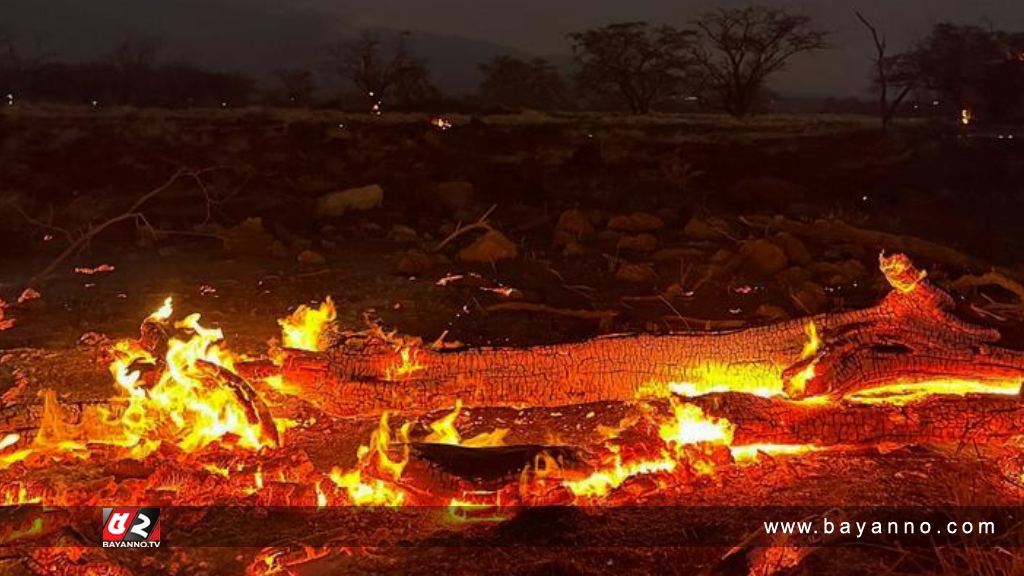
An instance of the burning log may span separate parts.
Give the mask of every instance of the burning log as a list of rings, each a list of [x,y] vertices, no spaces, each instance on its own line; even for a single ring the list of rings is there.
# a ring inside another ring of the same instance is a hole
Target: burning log
[[[557,406],[609,400],[626,401],[648,394],[671,391],[690,396],[733,391],[758,395],[798,398],[822,395],[837,398],[858,394],[879,395],[879,388],[897,386],[909,394],[950,382],[965,390],[1017,394],[1024,376],[1024,353],[996,346],[999,332],[967,323],[952,314],[953,298],[926,281],[904,255],[880,258],[881,267],[894,290],[877,305],[864,310],[836,313],[733,332],[609,336],[578,343],[524,348],[473,348],[457,350],[398,350],[383,337],[345,343],[323,352],[285,351],[282,369],[283,378],[302,390],[302,396],[335,415],[371,414],[383,411],[429,411],[452,405],[458,399],[477,406]]]

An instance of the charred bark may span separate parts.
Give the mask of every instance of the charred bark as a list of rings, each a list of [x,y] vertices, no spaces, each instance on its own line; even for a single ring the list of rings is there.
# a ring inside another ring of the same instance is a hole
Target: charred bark
[[[981,382],[1020,382],[1024,376],[1024,353],[996,346],[1000,333],[962,321],[953,315],[953,298],[932,285],[903,257],[894,257],[882,263],[893,290],[878,305],[864,310],[828,314],[735,332],[608,336],[578,343],[524,348],[473,348],[451,351],[424,350],[403,368],[397,349],[382,339],[343,344],[325,353],[288,352],[282,370],[286,380],[302,388],[302,396],[332,414],[347,415],[391,411],[429,411],[451,406],[457,399],[476,406],[554,406],[611,400],[622,401],[634,399],[648,386],[673,382],[699,384],[711,390],[775,391],[796,398],[825,394],[837,398],[856,391],[893,383],[959,379]],[[811,323],[821,343],[811,342]]]

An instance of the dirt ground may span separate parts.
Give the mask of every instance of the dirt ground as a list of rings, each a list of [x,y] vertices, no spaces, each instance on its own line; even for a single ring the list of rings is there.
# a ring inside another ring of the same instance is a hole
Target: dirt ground
[[[369,307],[403,332],[433,339],[447,329],[454,338],[471,343],[556,341],[610,331],[680,329],[696,319],[739,325],[872,302],[881,290],[875,270],[878,251],[892,246],[796,237],[779,240],[780,229],[742,223],[745,216],[757,215],[809,222],[819,219],[925,239],[969,253],[982,273],[987,262],[1015,270],[1022,241],[1014,225],[1023,165],[1016,141],[969,139],[940,127],[912,124],[883,139],[868,119],[822,116],[760,118],[744,123],[704,116],[637,119],[593,116],[451,117],[452,128],[443,131],[417,116],[371,118],[296,111],[154,111],[31,109],[8,112],[0,123],[0,168],[4,218],[0,255],[4,298],[9,301],[72,240],[125,211],[133,201],[183,167],[204,171],[194,181],[187,178],[141,207],[147,225],[133,219],[104,230],[54,270],[31,314],[43,316],[1,336],[17,346],[51,338],[70,344],[84,330],[125,330],[169,293],[236,331],[252,319],[257,338],[273,329],[272,320],[290,306],[330,294],[343,301],[345,318],[355,321]],[[460,261],[456,252],[474,239],[471,232],[434,254],[437,243],[462,223],[473,222],[493,206],[488,221],[519,247],[517,257],[491,264]],[[523,300],[562,309],[615,311],[615,318],[604,322],[510,312],[483,313],[498,297],[479,286],[516,288]],[[384,189],[382,207],[335,216],[317,216],[317,198],[338,190],[375,184]],[[593,223],[568,246],[557,225],[563,211],[576,208]],[[636,231],[608,228],[615,216],[639,211],[659,218],[653,230]],[[937,278],[955,278],[968,271],[912,253]],[[757,246],[743,247],[763,237],[788,251],[781,261]],[[436,280],[468,271],[483,276],[437,289]],[[455,181],[471,185],[469,193],[444,196],[438,185]],[[113,264],[116,272],[84,276],[71,270]],[[169,232],[153,240],[152,228]]]
[[[0,115],[0,293],[11,328],[0,331],[0,348],[74,349],[88,332],[116,338],[135,335],[140,321],[170,295],[178,310],[201,312],[205,323],[223,328],[233,351],[262,351],[279,330],[276,321],[301,304],[334,297],[342,326],[358,331],[372,318],[404,335],[477,345],[523,345],[572,341],[610,333],[733,330],[816,313],[870,306],[890,289],[877,269],[880,251],[907,251],[936,284],[957,295],[960,312],[974,322],[999,328],[1008,344],[1024,343],[1023,235],[1017,222],[1024,206],[1022,140],[971,138],[953,128],[914,122],[883,137],[869,118],[779,115],[740,122],[712,116],[661,117],[563,116],[445,117],[451,128],[438,127],[429,116],[349,116],[320,111],[160,111],[18,108]],[[963,505],[966,485],[972,504],[1013,505],[1021,491],[981,453],[942,445],[820,454],[732,467],[672,501],[675,506],[749,505]],[[303,574],[388,573],[640,574],[747,573],[720,561],[726,547],[488,547],[495,527],[486,525],[452,537],[457,547],[408,545],[399,535],[382,536],[381,548],[364,543],[301,565]],[[955,573],[968,557],[943,558],[895,548],[839,547],[812,552],[791,574]],[[241,572],[258,550],[229,555],[211,548],[188,561],[162,554],[153,566],[129,562],[130,569],[187,574]],[[351,458],[374,422],[344,419],[320,424],[331,442],[310,443],[310,459],[328,462]],[[530,531],[550,524],[604,541],[644,527],[644,513],[613,527],[566,510],[565,516],[516,519]],[[382,201],[329,214],[323,199],[338,191],[378,184]],[[182,168],[190,171],[121,222],[93,233]],[[505,241],[473,251],[485,230],[493,230]],[[994,269],[1011,282],[969,281]],[[472,414],[481,421],[513,416],[484,410]],[[750,531],[743,518],[734,518],[737,541]],[[0,559],[0,568],[18,574],[24,564]],[[460,226],[484,221],[487,227],[460,234]],[[41,297],[17,302],[27,287]]]

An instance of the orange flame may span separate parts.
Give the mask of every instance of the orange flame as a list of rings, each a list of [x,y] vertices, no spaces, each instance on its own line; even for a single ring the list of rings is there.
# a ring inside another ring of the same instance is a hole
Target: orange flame
[[[454,424],[461,411],[463,405],[461,400],[457,400],[452,412],[429,424],[431,432],[423,441],[431,443],[458,445],[476,448],[498,446],[504,445],[504,440],[509,431],[508,429],[499,428],[489,432],[485,432],[464,440]]]
[[[329,344],[327,340],[327,327],[336,320],[337,311],[332,299],[328,295],[318,308],[311,308],[305,305],[299,306],[290,316],[277,320],[282,332],[282,345],[287,348],[309,351],[324,351]]]
[[[908,293],[914,290],[917,286],[927,275],[926,271],[916,269],[910,259],[905,254],[897,253],[888,257],[882,252],[879,257],[880,268],[891,286],[903,293]]]
[[[383,379],[391,381],[400,380],[425,369],[427,367],[419,362],[419,349],[408,346],[401,346],[398,351],[400,356],[395,364],[386,368]]]
[[[266,427],[252,415],[253,407],[244,403],[240,393],[230,382],[224,382],[213,368],[225,370],[225,374],[233,374],[235,356],[221,346],[223,331],[202,326],[199,314],[191,314],[173,326],[191,336],[184,338],[173,337],[168,340],[160,372],[155,384],[147,387],[141,382],[141,373],[131,367],[140,362],[154,366],[158,364],[155,356],[138,341],[124,340],[115,343],[110,350],[113,360],[109,367],[118,385],[126,391],[128,404],[120,418],[121,438],[106,438],[108,442],[134,448],[135,456],[141,457],[155,449],[161,441],[171,441],[188,452],[230,438],[232,444],[249,449],[256,449],[276,445],[277,439],[268,436]],[[147,322],[165,322],[174,311],[169,298],[161,308],[147,318]],[[284,422],[270,423],[280,428]]]
[[[342,489],[351,503],[357,506],[399,506],[406,502],[406,492],[396,485],[409,461],[410,451],[408,444],[409,422],[398,429],[397,440],[402,446],[400,459],[393,459],[390,453],[391,431],[386,411],[381,416],[378,426],[371,435],[369,445],[360,446],[357,452],[357,463],[354,469],[346,472],[336,467],[330,471],[329,477],[337,487]],[[387,474],[391,480],[369,477],[373,474]]]

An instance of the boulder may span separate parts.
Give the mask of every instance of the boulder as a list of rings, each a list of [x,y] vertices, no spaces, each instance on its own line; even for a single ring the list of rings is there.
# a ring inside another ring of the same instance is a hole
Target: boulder
[[[783,249],[790,262],[797,265],[805,266],[811,263],[812,257],[810,253],[802,241],[791,234],[783,232],[776,235],[773,240],[777,244]]]
[[[717,240],[725,237],[723,230],[725,229],[721,222],[714,219],[707,219],[695,216],[690,219],[684,227],[683,232],[686,237],[695,240],[704,241]]]
[[[819,285],[813,282],[808,281],[800,284],[792,289],[791,296],[800,311],[811,314],[815,314],[822,311],[826,306],[828,301],[827,296],[823,288]]]
[[[591,218],[583,211],[578,209],[571,209],[563,212],[560,216],[556,226],[556,231],[565,232],[578,237],[583,235],[592,233],[595,225],[591,222]]]
[[[631,216],[634,231],[641,232],[651,232],[660,230],[666,227],[664,221],[661,217],[645,212],[634,212]]]
[[[304,250],[299,253],[297,259],[299,263],[309,265],[320,265],[326,263],[326,259],[323,255],[311,250]]]
[[[647,253],[656,249],[658,243],[656,238],[652,234],[643,233],[633,236],[624,236],[620,238],[617,244],[617,249],[621,252],[628,252]]]
[[[472,204],[474,196],[474,187],[472,183],[465,181],[450,181],[437,184],[434,189],[435,196],[440,204],[452,212],[466,209]]]
[[[363,187],[343,190],[326,194],[318,198],[316,204],[316,213],[318,217],[338,217],[352,211],[364,211],[379,207],[383,201],[383,189],[378,185],[371,185]]]
[[[261,217],[251,217],[233,227],[224,230],[221,234],[224,249],[230,253],[241,254],[263,254],[275,243],[275,238],[264,228]]]
[[[753,317],[769,322],[777,322],[785,320],[789,318],[789,315],[786,310],[779,306],[771,304],[760,304],[753,313]]]
[[[407,244],[415,243],[419,241],[419,236],[415,229],[405,225],[397,224],[392,227],[387,236],[387,239],[393,242]]]
[[[643,263],[622,263],[616,272],[615,278],[620,281],[632,283],[645,283],[649,284],[657,282],[658,278],[657,274],[653,267],[649,264]]]
[[[574,240],[572,240],[565,245],[562,252],[563,256],[568,257],[573,257],[585,255],[588,251],[582,244]]]
[[[607,227],[612,230],[635,233],[642,232],[651,232],[660,230],[665,227],[664,221],[656,215],[644,212],[634,212],[633,214],[627,215],[617,215],[612,217],[608,220]]]
[[[518,249],[515,243],[496,230],[490,230],[471,244],[458,252],[458,259],[464,262],[475,263],[493,263],[503,260],[516,258],[518,254]]]
[[[578,242],[581,238],[594,232],[594,226],[587,214],[580,210],[576,209],[571,209],[562,213],[555,227],[553,243],[556,247],[566,246],[573,242]]]
[[[755,239],[743,243],[736,257],[736,263],[741,272],[752,279],[763,280],[771,277],[788,267],[788,259],[783,249],[769,240],[761,239]]]
[[[434,259],[422,252],[414,250],[410,250],[404,254],[397,266],[397,272],[402,275],[407,276],[419,276],[429,271],[434,265]]]
[[[859,260],[853,259],[848,259],[841,262],[818,262],[811,265],[811,268],[817,278],[830,286],[837,286],[850,284],[853,282],[864,279],[867,274],[867,269]]]

